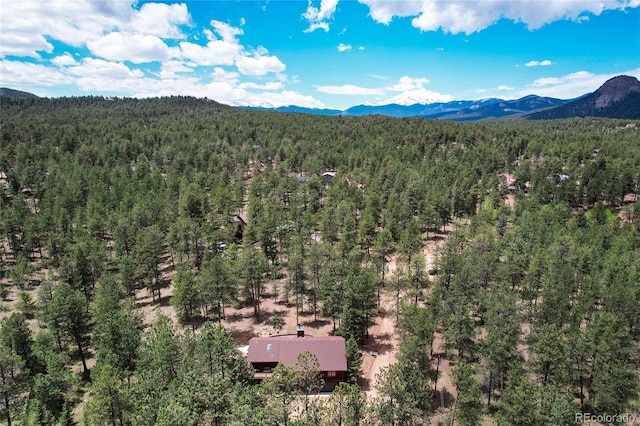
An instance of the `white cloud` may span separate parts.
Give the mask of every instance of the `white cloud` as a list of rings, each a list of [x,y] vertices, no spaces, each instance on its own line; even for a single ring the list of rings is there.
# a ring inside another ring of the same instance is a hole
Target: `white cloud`
[[[235,58],[235,63],[240,73],[247,75],[264,75],[268,73],[276,73],[283,72],[286,66],[275,56],[263,56],[264,52],[258,52],[253,56],[249,56],[241,55]]]
[[[454,100],[452,96],[443,94],[426,89],[424,86],[430,82],[430,80],[422,77],[418,78],[407,76],[402,76],[397,83],[386,88],[387,91],[396,92],[401,92],[392,97],[381,100],[375,103],[379,105],[390,104],[412,105],[413,104],[425,104],[437,102],[448,102]]]
[[[549,66],[553,64],[550,60],[545,60],[539,61],[533,60],[528,62],[523,66],[528,67],[545,66]]]
[[[318,29],[321,29],[325,31],[325,32],[329,32],[329,27],[328,23],[324,22],[320,22],[318,23],[314,23],[310,24],[309,28],[303,31],[307,33],[313,32]]]
[[[499,91],[510,91],[515,90],[515,88],[511,86],[503,85],[499,85],[497,89]]]
[[[105,36],[93,41],[88,41],[87,46],[94,55],[113,61],[129,61],[135,63],[142,63],[167,60],[174,56],[169,48],[161,38],[151,35],[129,34],[118,32],[111,32]]]
[[[198,65],[204,66],[227,65],[233,65],[236,59],[242,52],[243,48],[236,36],[243,34],[243,30],[220,21],[213,20],[209,23],[216,32],[205,28],[204,33],[208,40],[206,45],[185,41],[179,44],[182,54],[182,58],[192,61]]]
[[[381,95],[385,94],[385,90],[377,88],[367,88],[359,86],[347,84],[348,85],[334,86],[318,86],[317,89],[320,92],[335,95]]]
[[[269,82],[261,84],[256,83],[252,82],[248,82],[244,83],[238,84],[238,88],[243,89],[257,90],[270,91],[275,91],[284,90],[284,85],[280,82]]]
[[[227,71],[220,67],[216,67],[212,75],[214,82],[224,82],[229,83],[235,85],[239,81],[240,73]]]
[[[190,42],[182,42],[179,44],[181,52],[183,58],[194,62],[195,64],[203,66],[226,65],[233,65],[236,56],[240,54],[242,46],[237,43],[221,40],[211,40],[205,46]]]
[[[19,88],[22,87],[32,88],[35,86],[40,86],[51,87],[73,83],[73,79],[57,69],[39,64],[15,61],[4,60],[0,60],[0,86],[5,87]]]
[[[138,69],[131,69],[124,64],[97,59],[85,58],[80,65],[68,68],[68,72],[74,76],[74,84],[82,91],[93,93],[121,93],[126,96],[141,97],[149,97],[175,95],[189,95],[202,97],[202,83],[200,79],[195,77],[188,77],[159,79]]]
[[[315,108],[325,107],[318,99],[285,88],[290,81],[284,73],[286,65],[263,47],[248,50],[239,39],[243,32],[244,18],[239,27],[215,20],[210,21],[210,27],[201,33],[204,37],[187,37],[184,28],[193,24],[186,4],[145,3],[140,5],[138,0],[37,0],[7,1],[2,0],[0,19],[0,55],[36,58],[39,64],[0,59],[0,84],[32,91],[38,88],[69,86],[76,92],[119,94],[137,97],[176,95],[206,96],[223,103],[234,105],[260,105],[266,102],[276,106],[295,104]],[[328,29],[328,20],[332,19],[338,0],[322,1],[316,12],[310,11],[311,24]],[[70,47],[87,47],[90,56],[82,58]],[[45,53],[56,53],[52,59],[43,58]]]
[[[422,89],[425,84],[429,83],[429,80],[425,78],[413,78],[408,76],[404,76],[400,78],[398,83],[388,88],[388,90],[399,92],[404,92],[418,89]]]
[[[138,78],[144,76],[144,73],[138,69],[131,69],[122,63],[107,61],[101,59],[85,58],[81,63],[75,66],[68,68],[69,72],[74,75],[80,77],[97,77],[95,78],[114,80],[121,79]]]
[[[640,68],[636,68],[625,72],[613,74],[596,74],[586,71],[580,71],[557,77],[547,77],[537,79],[520,91],[519,95],[524,96],[533,93],[540,96],[545,96],[566,99],[570,99],[595,91],[607,80],[621,74],[630,75],[640,79]]]
[[[58,40],[70,45],[78,46],[115,28],[130,19],[133,13],[132,5],[134,1],[106,0],[97,2],[88,0],[63,1],[59,0],[26,0],[22,1],[2,1],[2,30],[0,34],[0,44],[5,55],[5,40],[13,42],[8,45],[14,55],[34,56],[34,51],[51,51],[41,41],[47,39]],[[16,43],[16,35],[29,35],[22,43]]]
[[[191,20],[186,4],[179,4],[147,3],[141,6],[140,10],[135,12],[131,22],[130,28],[135,31],[146,35],[153,35],[158,37],[174,39],[185,38],[180,26],[189,24]]]
[[[338,0],[321,0],[320,8],[313,6],[311,0],[308,0],[308,7],[302,17],[308,21],[310,25],[304,32],[312,32],[318,29],[322,29],[328,32],[330,27],[326,21],[333,18],[338,2]]]
[[[196,85],[189,87],[181,87],[180,93],[188,93],[200,97],[205,96],[209,98],[225,104],[237,106],[263,106],[274,107],[296,105],[311,108],[324,108],[324,104],[312,97],[288,90],[259,92],[250,91],[243,87],[237,86],[229,82],[223,82],[215,81],[204,86]]]
[[[578,81],[583,81],[587,79],[591,78],[595,75],[586,71],[579,71],[577,72],[571,73],[561,77],[548,77],[536,79],[530,86],[537,87],[542,87],[546,86],[557,85],[569,82]]]
[[[400,1],[378,0],[359,0],[360,2],[370,7],[370,16],[377,22],[385,24],[389,24],[394,17],[406,17],[418,15],[422,9],[422,1]]]
[[[224,22],[218,21],[213,19],[210,23],[220,37],[222,37],[222,40],[230,42],[235,42],[237,36],[243,34],[243,30],[239,28],[230,25]]]
[[[309,0],[307,11],[302,16],[308,20],[312,20],[321,21],[332,18],[338,4],[338,0],[321,0],[321,4],[319,9],[312,6],[312,2],[313,1]]]
[[[183,73],[192,73],[194,72],[193,68],[194,64],[189,62],[185,62],[176,60],[171,60],[162,63],[160,74],[159,74],[161,78],[166,79],[173,79],[178,78],[178,74]]]
[[[338,51],[341,52],[348,51],[352,49],[352,46],[348,44],[340,43],[337,48]]]
[[[181,78],[173,80],[161,80],[145,78],[138,78],[119,85],[118,89],[127,89],[137,97],[168,96],[177,94],[202,98],[206,97],[228,105],[241,106],[270,106],[274,107],[296,105],[312,108],[325,108],[324,104],[313,97],[289,90],[284,90],[278,87],[279,82],[268,82],[261,84],[239,83],[240,76],[237,72],[226,71],[218,67],[213,72],[213,80],[205,85],[200,78]]]
[[[197,96],[206,96],[219,102],[231,105],[245,105],[247,104],[246,100],[248,95],[247,91],[238,88],[232,83],[221,81],[214,81],[200,88],[200,94]]]
[[[235,65],[243,75],[264,75],[270,73],[282,73],[286,67],[277,56],[271,56],[265,48],[260,47],[253,53],[247,53],[236,37],[242,35],[243,30],[223,22],[212,20],[211,24],[219,38],[210,30],[204,32],[209,40],[205,46],[190,42],[180,42],[180,48],[183,58],[192,61],[199,66]]]
[[[38,52],[52,52],[52,45],[46,40],[56,40],[72,46],[78,47],[100,38],[111,32],[123,32],[174,39],[185,38],[180,26],[190,24],[190,17],[185,4],[175,4],[147,3],[136,9],[137,0],[75,0],[71,1],[59,0],[25,0],[21,1],[2,1],[2,18],[0,36],[0,53],[4,56],[9,55],[39,57]]]
[[[134,81],[129,80],[127,85],[117,86],[122,89],[125,88],[129,93],[133,93],[132,97],[142,98],[162,96],[180,95],[189,96],[204,97],[203,91],[203,86],[198,78],[192,77],[187,78],[171,79],[161,79],[141,78]]]
[[[605,0],[599,1],[583,0],[550,1],[528,0],[503,0],[471,1],[457,0],[453,1],[435,0],[393,1],[385,0],[358,0],[369,7],[371,18],[380,23],[389,24],[394,17],[414,17],[411,25],[423,31],[436,31],[440,29],[448,33],[464,33],[468,34],[482,30],[492,25],[502,18],[525,23],[531,31],[554,21],[567,19],[580,22],[588,18],[588,14],[599,15],[606,10],[622,10],[628,7],[636,7],[640,4],[639,0]]]
[[[52,63],[57,66],[62,67],[72,65],[77,65],[77,61],[68,53],[59,56],[52,59],[51,60]]]
[[[0,31],[0,54],[2,57],[10,55],[38,58],[41,56],[38,52],[45,52],[50,53],[53,49],[53,45],[46,41],[46,39],[41,35],[26,34],[18,32],[6,33],[4,31]]]
[[[403,76],[394,84],[386,87],[376,88],[368,88],[360,86],[348,84],[339,86],[320,86],[316,88],[320,92],[335,95],[354,95],[387,97],[368,104],[375,105],[381,105],[393,103],[405,105],[410,105],[418,103],[449,102],[453,100],[452,96],[428,90],[423,86],[430,82],[428,78],[416,78],[408,76]],[[378,79],[387,80],[387,77],[370,75],[370,77]],[[390,92],[398,93],[395,96],[389,97]]]

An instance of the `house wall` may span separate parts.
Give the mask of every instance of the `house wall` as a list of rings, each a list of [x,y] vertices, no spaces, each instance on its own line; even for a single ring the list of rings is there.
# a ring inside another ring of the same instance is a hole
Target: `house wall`
[[[346,372],[342,371],[336,371],[335,375],[331,375],[326,371],[322,371],[320,372],[325,383],[325,388],[324,386],[323,391],[331,391],[338,384],[346,380]],[[270,374],[277,365],[277,363],[252,363],[255,372],[254,381],[259,382],[266,378],[270,376]]]

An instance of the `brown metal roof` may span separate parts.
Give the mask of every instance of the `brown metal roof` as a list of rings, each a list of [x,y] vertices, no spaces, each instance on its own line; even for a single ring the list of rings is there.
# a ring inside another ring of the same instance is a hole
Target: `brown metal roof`
[[[341,337],[316,337],[277,336],[273,337],[256,337],[249,340],[248,359],[251,363],[274,363],[281,362],[287,366],[295,364],[299,354],[305,351],[309,351],[316,355],[319,363],[321,371],[347,371],[345,348],[345,340]]]

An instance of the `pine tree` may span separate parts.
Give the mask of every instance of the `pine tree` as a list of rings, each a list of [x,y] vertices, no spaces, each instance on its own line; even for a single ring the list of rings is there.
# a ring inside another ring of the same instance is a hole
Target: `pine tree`
[[[363,359],[362,355],[359,350],[356,342],[354,338],[351,337],[346,340],[346,348],[345,348],[348,372],[347,377],[348,382],[352,383],[356,383],[362,373],[362,367]]]

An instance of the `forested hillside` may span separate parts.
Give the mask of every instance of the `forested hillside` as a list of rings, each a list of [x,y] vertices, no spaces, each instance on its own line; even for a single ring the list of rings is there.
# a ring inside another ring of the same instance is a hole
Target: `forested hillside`
[[[144,100],[108,98],[17,99],[0,99],[0,279],[0,421],[12,425],[338,425],[427,425],[438,412],[460,425],[493,424],[508,425],[575,424],[575,413],[639,415],[640,352],[640,129],[637,122],[592,118],[529,122],[463,123],[383,117],[337,117],[234,109],[211,101],[177,97]],[[247,342],[220,325],[230,310],[249,305],[257,321],[274,320],[261,306],[267,295],[312,312],[348,339],[348,361],[353,377],[327,397],[315,398],[317,369],[312,361],[276,369],[270,378],[255,386],[248,361],[234,348]],[[380,292],[397,298],[394,315],[399,339],[398,361],[377,375],[375,397],[367,397],[357,380],[359,357],[355,345],[367,344],[369,327],[381,312],[378,305]],[[439,393],[434,393],[438,356],[449,363],[455,392],[442,410]],[[152,306],[172,305],[176,320],[160,315],[147,325],[137,293],[145,288]],[[422,246],[447,232],[434,268],[426,268]],[[246,215],[247,226],[243,231],[233,217]],[[271,282],[285,283],[275,297]],[[443,341],[444,351],[434,351],[434,340]]]

